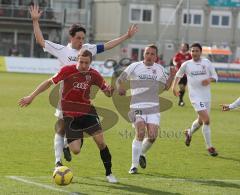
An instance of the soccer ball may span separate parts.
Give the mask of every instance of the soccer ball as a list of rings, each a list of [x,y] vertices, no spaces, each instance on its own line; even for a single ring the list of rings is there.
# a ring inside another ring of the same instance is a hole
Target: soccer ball
[[[70,184],[73,178],[73,174],[71,170],[68,167],[64,166],[59,166],[61,167],[57,167],[54,171],[53,174],[53,178],[54,182],[58,185],[66,185]]]

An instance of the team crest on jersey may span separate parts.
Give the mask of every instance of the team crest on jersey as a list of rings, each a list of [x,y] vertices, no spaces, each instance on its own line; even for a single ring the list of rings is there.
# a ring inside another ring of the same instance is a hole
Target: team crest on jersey
[[[86,81],[90,81],[91,79],[91,75],[87,75],[85,76],[86,80]]]
[[[155,74],[156,74],[156,69],[152,69],[152,73]]]

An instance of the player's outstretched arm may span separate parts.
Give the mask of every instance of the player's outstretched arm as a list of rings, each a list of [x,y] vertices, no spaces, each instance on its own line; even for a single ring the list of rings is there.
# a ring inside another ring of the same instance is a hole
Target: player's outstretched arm
[[[45,47],[45,41],[42,34],[39,23],[39,18],[41,17],[42,13],[43,12],[39,10],[39,6],[37,5],[32,5],[34,6],[30,6],[29,11],[32,18],[33,24],[34,33],[37,43],[41,45],[43,47]]]
[[[104,44],[104,50],[108,50],[113,48],[120,44],[126,40],[130,38],[135,35],[135,34],[138,30],[138,26],[135,24],[134,24],[130,26],[127,32],[128,33],[126,33],[123,35]]]
[[[19,102],[19,106],[24,107],[28,106],[33,101],[35,97],[39,95],[41,93],[48,89],[53,83],[51,79],[47,79],[49,80],[46,80],[39,85],[31,94],[27,96],[20,99]]]

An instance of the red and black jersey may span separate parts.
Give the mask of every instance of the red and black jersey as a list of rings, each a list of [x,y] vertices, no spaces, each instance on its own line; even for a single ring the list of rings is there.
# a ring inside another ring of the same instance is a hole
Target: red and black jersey
[[[52,82],[56,84],[63,80],[63,84],[61,94],[61,108],[65,116],[80,116],[89,113],[91,109],[90,90],[92,85],[94,85],[98,86],[101,90],[105,90],[108,87],[103,77],[95,70],[91,68],[90,67],[88,71],[79,71],[76,66],[78,65],[72,65],[68,66],[65,66],[55,75],[52,78]]]
[[[182,63],[188,60],[191,60],[192,58],[191,54],[188,52],[184,54],[185,53],[179,52],[174,56],[174,57],[173,59],[176,64],[175,63],[177,70],[181,67]]]

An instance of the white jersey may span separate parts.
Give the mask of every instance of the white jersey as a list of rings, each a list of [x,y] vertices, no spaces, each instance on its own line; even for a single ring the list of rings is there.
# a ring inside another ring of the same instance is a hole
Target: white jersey
[[[159,93],[160,87],[166,88],[165,87],[165,85],[168,77],[162,65],[155,63],[151,66],[146,66],[142,61],[138,62],[136,62],[131,64],[125,69],[123,73],[125,73],[127,77],[128,80],[130,80],[131,94],[132,96],[131,101],[130,108],[145,108],[155,106],[159,106]]]
[[[239,97],[236,101],[229,105],[229,107],[230,109],[234,109],[240,107],[240,99]]]
[[[213,66],[211,62],[207,59],[205,59],[201,58],[198,62],[191,60],[184,62],[176,74],[176,77],[180,77],[181,78],[185,74],[187,75],[188,83],[189,96],[190,100],[192,103],[199,102],[210,102],[211,100],[211,96],[210,85],[204,86],[202,85],[202,81],[206,79],[212,78],[216,80],[217,82],[218,77],[214,67]]]
[[[61,66],[68,65],[76,64],[77,62],[77,58],[79,50],[74,49],[72,48],[70,43],[66,46],[54,43],[48,40],[45,40],[45,48],[43,48],[44,52],[48,52],[59,60],[61,64]],[[96,55],[97,51],[97,45],[93,44],[85,44],[81,47],[84,49],[86,49],[90,51],[91,52],[93,56]]]

